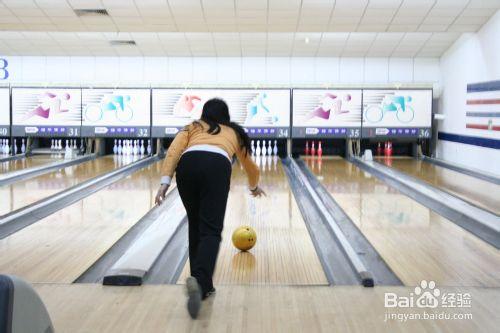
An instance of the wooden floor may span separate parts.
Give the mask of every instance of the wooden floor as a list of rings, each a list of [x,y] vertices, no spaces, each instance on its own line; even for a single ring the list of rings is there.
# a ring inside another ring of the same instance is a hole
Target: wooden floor
[[[479,239],[460,227],[399,192],[343,159],[324,159],[320,165],[317,160],[309,160],[310,167],[338,203],[360,229],[365,236],[405,285],[414,286],[424,279],[431,279],[444,286],[471,286],[500,287],[500,251]]]
[[[378,161],[420,179],[425,181],[431,185],[446,191],[479,207],[490,211],[500,216],[500,185],[495,184],[452,170],[423,161],[410,158],[404,159],[389,159],[385,158]]]
[[[44,164],[46,164],[61,161],[63,160],[63,155],[52,156],[48,155],[35,155],[30,157],[3,162],[0,162],[0,173],[6,173],[20,170],[30,168],[42,166]]]
[[[365,288],[357,286],[345,287],[310,286],[227,286],[219,288],[216,295],[203,303],[199,318],[195,320],[190,319],[185,308],[185,299],[183,287],[174,285],[131,287],[107,287],[91,284],[70,285],[60,284],[39,284],[34,286],[41,296],[47,307],[57,332],[105,332],[109,333],[158,332],[342,332],[496,332],[500,324],[500,289],[482,288],[440,288],[441,293],[471,293],[471,308],[445,308],[425,309],[426,314],[472,315],[472,319],[452,320],[386,320],[386,312],[408,315],[414,313],[423,315],[424,309],[390,309],[384,307],[384,292],[393,292],[400,296],[407,296],[414,289],[403,287],[385,287]]]
[[[161,161],[138,171],[122,180],[115,183],[74,204],[67,207],[0,241],[0,273],[18,275],[30,282],[50,282],[71,283],[87,269],[104,253],[133,225],[152,208],[160,177]]]
[[[138,158],[128,158],[120,156],[106,156],[68,167],[8,185],[0,187],[0,196],[2,199],[0,202],[0,216],[33,203],[78,184],[93,177],[101,175],[112,170],[123,166],[136,160]]]
[[[250,196],[246,177],[239,164],[234,166],[231,187],[226,214],[224,231],[214,279],[215,285],[234,284],[269,284],[292,285],[305,285],[328,284],[320,262],[305,224],[292,192],[280,161],[276,161],[276,168],[271,161],[266,164],[265,170],[261,174],[261,184],[268,196],[256,199]],[[232,245],[231,236],[234,229],[241,225],[250,225],[256,230],[257,236],[256,246],[248,252],[241,252]],[[189,272],[189,262],[180,277],[179,282],[183,283]]]

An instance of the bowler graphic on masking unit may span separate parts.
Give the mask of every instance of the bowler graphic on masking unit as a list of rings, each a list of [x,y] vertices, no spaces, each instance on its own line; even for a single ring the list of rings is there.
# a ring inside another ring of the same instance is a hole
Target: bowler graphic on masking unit
[[[410,104],[412,101],[412,96],[390,95],[386,95],[380,104],[372,105],[368,106],[364,114],[367,121],[371,123],[378,123],[385,117],[387,113],[395,114],[397,119],[402,123],[408,123],[412,121],[414,117],[414,110]]]
[[[67,92],[60,95],[55,94],[50,92],[46,92],[43,96],[41,103],[37,107],[26,114],[25,119],[28,119],[32,117],[37,116],[47,119],[52,116],[59,113],[64,113],[70,111],[66,108],[62,107],[63,101],[70,101],[70,96]]]
[[[330,93],[326,93],[324,97],[321,101],[321,105],[316,108],[306,116],[306,121],[317,117],[322,119],[327,120],[331,119],[331,117],[345,113],[349,113],[349,110],[342,110],[342,100],[336,95]],[[347,102],[351,101],[351,95],[346,93],[343,97],[343,101]]]
[[[87,120],[93,122],[97,122],[103,119],[104,113],[113,112],[114,116],[121,122],[125,123],[132,119],[134,114],[133,110],[130,105],[131,99],[130,95],[108,95],[104,96],[100,103],[96,103],[90,104],[85,108],[84,115]]]
[[[266,123],[275,124],[279,121],[279,117],[274,113],[270,109],[266,104],[266,100],[268,97],[265,92],[261,92],[254,97],[247,105],[247,117],[245,123],[246,125]]]

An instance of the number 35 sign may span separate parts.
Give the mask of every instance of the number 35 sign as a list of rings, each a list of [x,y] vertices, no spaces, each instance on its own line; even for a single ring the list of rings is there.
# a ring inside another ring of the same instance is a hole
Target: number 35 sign
[[[0,80],[5,80],[9,77],[9,73],[7,69],[8,65],[8,61],[6,59],[2,58],[0,58]]]

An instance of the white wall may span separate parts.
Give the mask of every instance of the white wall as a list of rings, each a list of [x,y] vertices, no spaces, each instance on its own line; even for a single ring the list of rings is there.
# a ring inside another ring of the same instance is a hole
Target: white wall
[[[438,131],[447,133],[470,136],[500,139],[500,133],[493,131],[466,129],[466,94],[467,84],[500,79],[500,10],[476,33],[463,34],[445,54],[440,58],[441,80],[442,92],[439,103],[439,112],[445,114],[445,120],[440,121]],[[500,175],[500,150],[443,141],[439,140],[437,147],[437,157]]]
[[[440,78],[439,69],[439,59],[435,58],[309,58],[265,57],[245,58],[204,58],[104,57],[19,57],[7,56],[10,78],[5,81],[14,84],[79,84],[90,85],[109,84],[144,85],[208,86],[221,85],[225,86],[238,85],[252,86],[257,85],[302,86],[366,84],[437,84]]]

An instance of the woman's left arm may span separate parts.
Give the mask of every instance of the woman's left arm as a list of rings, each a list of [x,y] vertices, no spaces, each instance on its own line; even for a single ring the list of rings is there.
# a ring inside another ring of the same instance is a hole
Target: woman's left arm
[[[163,163],[161,175],[161,185],[157,193],[155,200],[155,204],[160,205],[164,199],[171,182],[174,173],[181,156],[188,144],[189,138],[189,129],[186,127],[176,135],[169,148],[166,155],[165,160]]]

